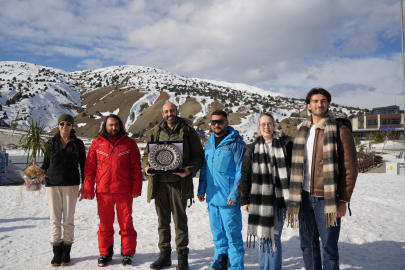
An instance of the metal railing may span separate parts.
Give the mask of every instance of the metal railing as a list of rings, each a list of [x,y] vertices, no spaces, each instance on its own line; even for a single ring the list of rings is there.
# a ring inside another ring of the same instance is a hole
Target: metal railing
[[[358,153],[358,168],[359,172],[364,172],[368,170],[375,165],[374,164],[375,155],[372,151],[371,153]]]

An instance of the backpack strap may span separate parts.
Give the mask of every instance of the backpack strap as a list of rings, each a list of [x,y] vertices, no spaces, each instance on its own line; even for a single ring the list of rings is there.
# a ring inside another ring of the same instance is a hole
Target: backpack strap
[[[189,160],[191,160],[191,153],[190,155],[191,143],[190,138],[191,128],[187,123],[186,125],[187,131],[185,135],[184,131],[181,131],[182,135],[182,139],[184,142],[184,136],[186,136],[187,140],[188,147],[189,151]],[[189,203],[188,208],[190,208],[191,207],[194,202],[195,204],[194,198],[190,198],[190,205]]]

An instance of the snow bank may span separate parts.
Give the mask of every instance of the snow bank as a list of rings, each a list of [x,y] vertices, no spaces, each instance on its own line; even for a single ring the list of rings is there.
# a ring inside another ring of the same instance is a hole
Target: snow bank
[[[156,101],[160,94],[158,91],[154,91],[150,92],[147,92],[146,94],[133,104],[130,110],[129,115],[125,123],[125,129],[127,129],[128,130],[131,125],[135,123],[137,118],[140,113],[142,104],[147,103],[149,107],[150,106]],[[134,117],[132,119],[132,113]]]
[[[351,202],[352,216],[347,216],[342,219],[342,227],[339,246],[341,269],[393,270],[404,269],[405,239],[405,200],[403,200],[403,191],[405,187],[404,175],[390,176],[383,174],[360,174]],[[51,269],[49,264],[52,257],[50,243],[49,217],[45,194],[24,192],[25,200],[21,208],[15,209],[18,202],[19,186],[0,187],[3,201],[0,211],[0,269],[23,269],[27,266],[31,269]],[[75,218],[75,242],[72,248],[72,262],[68,269],[98,269],[96,262],[98,254],[97,239],[98,219],[95,199],[91,201],[86,200],[78,203]],[[134,200],[134,225],[138,235],[137,252],[133,258],[132,269],[148,269],[151,262],[158,258],[158,248],[157,219],[153,203],[146,203],[147,182],[144,183],[142,196]],[[207,205],[196,201],[187,211],[190,237],[190,252],[189,256],[190,270],[205,269],[212,261],[214,252],[207,211]],[[283,269],[304,269],[297,230],[285,227],[282,235],[283,255]],[[121,264],[119,228],[116,220],[114,227],[115,253],[108,269],[125,269]],[[245,270],[258,270],[257,249],[245,248]],[[247,214],[243,211],[243,239],[246,240]],[[166,269],[176,269],[177,257],[173,251],[173,265]],[[174,238],[174,230],[172,226],[172,248],[175,249]],[[198,185],[198,179],[194,179],[195,190]]]
[[[117,109],[112,112],[112,113],[108,111],[106,112],[101,112],[99,113],[103,116],[107,116],[111,114],[113,114],[117,115],[119,112],[119,108],[117,108]]]

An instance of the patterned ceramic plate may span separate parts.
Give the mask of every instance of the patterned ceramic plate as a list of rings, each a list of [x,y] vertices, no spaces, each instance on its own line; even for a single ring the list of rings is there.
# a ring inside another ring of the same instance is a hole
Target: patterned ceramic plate
[[[182,154],[179,148],[172,144],[157,144],[151,148],[148,158],[150,166],[157,170],[162,170],[164,171],[177,169],[181,163],[182,158]]]

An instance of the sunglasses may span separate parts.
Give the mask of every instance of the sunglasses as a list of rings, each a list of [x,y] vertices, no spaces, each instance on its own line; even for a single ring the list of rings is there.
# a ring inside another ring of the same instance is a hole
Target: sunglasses
[[[66,123],[66,124],[62,122],[58,124],[61,126],[65,126],[64,125],[68,126],[68,127],[72,125],[71,123]]]
[[[211,126],[215,126],[216,124],[223,125],[225,121],[224,119],[220,120],[212,120],[210,121],[211,125]]]

